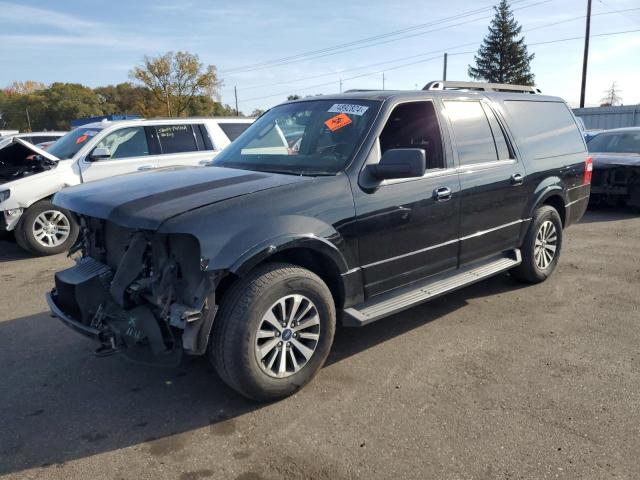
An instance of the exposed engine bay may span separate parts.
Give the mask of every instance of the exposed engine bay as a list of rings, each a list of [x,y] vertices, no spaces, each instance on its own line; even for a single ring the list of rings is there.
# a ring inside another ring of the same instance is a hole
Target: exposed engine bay
[[[18,142],[13,142],[0,150],[0,183],[5,183],[42,172],[57,167],[57,162],[43,157],[24,145]]]
[[[198,242],[194,237],[184,234],[162,234],[125,228],[101,219],[80,216],[81,230],[79,239],[70,254],[80,253],[74,267],[57,273],[55,278],[56,288],[51,293],[50,298],[75,329],[94,337],[102,343],[97,354],[106,355],[122,350],[133,360],[156,364],[177,365],[183,353],[198,355],[205,353],[217,307],[212,293],[219,279],[217,273],[205,272],[201,269]]]

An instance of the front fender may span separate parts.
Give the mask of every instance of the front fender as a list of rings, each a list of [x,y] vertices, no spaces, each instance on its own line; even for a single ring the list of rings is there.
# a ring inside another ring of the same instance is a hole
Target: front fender
[[[345,272],[350,268],[339,247],[343,241],[341,235],[331,226],[315,218],[293,215],[287,215],[275,218],[271,217],[264,223],[248,223],[248,226],[227,237],[225,243],[221,245],[213,245],[200,238],[201,256],[208,261],[207,270],[219,270],[224,269],[240,275],[245,273],[267,257],[279,251],[297,247],[310,248],[332,259],[341,273]]]

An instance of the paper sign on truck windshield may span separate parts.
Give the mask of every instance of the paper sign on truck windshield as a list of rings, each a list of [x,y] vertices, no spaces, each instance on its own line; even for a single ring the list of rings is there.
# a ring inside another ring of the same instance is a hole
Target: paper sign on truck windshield
[[[362,116],[368,109],[370,107],[360,105],[350,104],[335,104],[327,111],[333,113],[344,113],[358,116]]]
[[[343,127],[352,123],[352,120],[348,116],[343,113],[339,113],[339,114],[331,118],[324,122],[328,129],[333,132]]]

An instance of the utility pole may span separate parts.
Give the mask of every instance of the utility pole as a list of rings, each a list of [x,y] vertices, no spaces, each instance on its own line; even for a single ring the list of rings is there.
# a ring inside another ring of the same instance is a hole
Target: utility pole
[[[343,82],[341,78],[339,81],[339,90],[341,94],[342,92],[342,90]]]
[[[587,0],[587,11],[585,33],[582,76],[581,90],[580,101],[580,108],[584,108],[585,104],[586,83],[587,75],[588,57],[590,34],[591,8],[592,4],[592,0]]]
[[[443,76],[442,80],[445,81],[447,80],[447,67],[448,55],[445,51],[444,55],[443,66]]]
[[[382,72],[382,90],[385,90],[385,72]]]
[[[234,84],[234,88],[235,104],[236,116],[239,116],[238,104],[237,89],[237,88]]]
[[[29,131],[33,131],[32,130],[28,108],[25,108],[25,110],[27,118],[28,123]]]

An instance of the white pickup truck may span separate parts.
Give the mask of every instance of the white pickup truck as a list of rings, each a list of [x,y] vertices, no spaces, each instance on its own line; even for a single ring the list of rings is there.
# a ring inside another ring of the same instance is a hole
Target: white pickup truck
[[[195,166],[207,164],[219,152],[244,131],[254,120],[245,118],[191,118],[187,119],[108,121],[84,125],[68,133],[45,151],[19,138],[13,139],[11,144],[0,150],[0,230],[14,231],[18,246],[37,255],[49,255],[66,251],[75,241],[79,227],[71,214],[52,205],[50,199],[57,192],[65,187],[122,174],[171,166]]]

